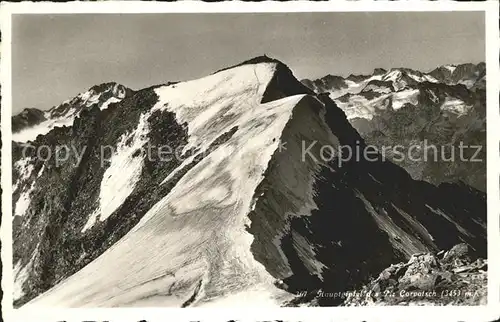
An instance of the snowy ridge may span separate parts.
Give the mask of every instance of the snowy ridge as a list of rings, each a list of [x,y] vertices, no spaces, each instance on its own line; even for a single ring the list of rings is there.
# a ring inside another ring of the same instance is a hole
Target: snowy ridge
[[[457,66],[453,65],[444,65],[443,67],[447,69],[452,75],[455,70],[456,70]]]
[[[187,151],[192,148],[199,149],[201,145],[210,145],[218,136],[243,122],[247,122],[250,115],[255,114],[255,110],[260,107],[259,103],[268,83],[275,72],[275,64],[268,63],[255,65],[244,65],[238,68],[225,70],[198,80],[190,81],[161,87],[155,90],[160,98],[157,104],[153,107],[152,112],[156,110],[166,110],[175,112],[179,124],[188,123],[189,142],[183,152]],[[237,96],[240,103],[234,103]]]
[[[197,80],[161,87],[155,90],[160,99],[151,112],[167,110],[175,113],[177,120],[179,124],[188,124],[189,142],[183,149],[182,154],[194,148],[196,152],[184,160],[180,166],[172,171],[161,183],[165,183],[203,152],[222,134],[250,120],[256,109],[260,107],[258,99],[262,97],[267,85],[275,71],[275,64],[260,64],[258,65],[244,65],[235,70],[231,69],[222,71],[216,74]],[[234,103],[236,97],[239,97],[239,104]]]
[[[415,89],[413,90],[406,90],[394,93],[392,97],[392,107],[394,110],[398,110],[406,104],[416,105],[418,104],[418,100],[419,90]]]
[[[120,102],[129,94],[130,90],[121,85],[114,83],[109,83],[94,87],[85,92],[79,94],[75,97],[67,100],[59,105],[48,110],[43,113],[45,120],[35,125],[25,127],[19,131],[12,134],[12,140],[16,142],[23,142],[34,141],[38,135],[42,135],[46,134],[56,127],[71,126],[82,110],[90,107],[96,103],[101,110],[108,108],[110,104]]]
[[[172,85],[158,89],[160,99],[153,111],[163,107],[172,108],[179,119],[187,122],[190,134],[189,142],[192,147],[200,148],[203,143],[202,137],[211,141],[231,127],[238,126],[237,130],[229,140],[212,152],[185,174],[168,195],[155,205],[128,234],[92,263],[77,273],[27,305],[83,306],[150,305],[157,303],[180,306],[190,298],[194,291],[197,295],[194,305],[215,304],[214,300],[235,301],[242,300],[239,305],[255,305],[245,301],[243,294],[252,295],[256,289],[261,291],[258,297],[274,305],[291,295],[272,286],[274,280],[254,258],[250,250],[252,236],[243,229],[248,223],[247,215],[251,208],[254,191],[259,183],[271,157],[278,147],[281,134],[294,109],[305,96],[297,95],[261,104],[262,96],[273,76],[274,64],[257,64],[242,66],[217,73],[201,80]],[[175,289],[175,296],[160,294],[158,289]],[[196,107],[196,101],[206,109],[201,114]],[[195,89],[206,95],[194,95],[189,90]],[[110,286],[120,284],[121,290]],[[130,245],[134,245],[134,251],[130,253]],[[92,298],[89,294],[100,294]],[[221,122],[225,115],[227,122]],[[124,294],[123,289],[130,290]]]

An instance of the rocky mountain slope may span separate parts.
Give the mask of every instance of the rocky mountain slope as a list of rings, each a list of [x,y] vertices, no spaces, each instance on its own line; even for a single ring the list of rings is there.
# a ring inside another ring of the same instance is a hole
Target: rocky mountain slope
[[[368,144],[375,146],[380,151],[384,150],[388,159],[404,167],[416,179],[423,180],[436,184],[461,180],[482,191],[486,191],[486,70],[484,62],[479,64],[445,65],[427,73],[405,68],[395,68],[390,70],[376,69],[372,75],[349,76],[345,78],[329,75],[317,80],[302,80],[304,84],[319,93],[327,93],[346,114],[351,123],[358,131]],[[463,158],[459,153],[463,150]]]
[[[464,244],[458,244],[448,251],[442,251],[436,254],[428,253],[414,254],[407,263],[400,263],[392,265],[381,272],[379,276],[361,289],[349,293],[344,303],[347,306],[380,305],[399,305],[403,304],[422,305],[436,304],[449,305],[486,305],[487,299],[487,261],[482,259],[471,260],[468,255],[468,246]]]
[[[20,113],[12,117],[12,123],[13,141],[18,142],[25,142],[35,140],[38,135],[47,133],[55,127],[71,126],[75,118],[79,116],[82,111],[96,105],[101,109],[105,109],[111,104],[120,102],[124,98],[133,94],[133,90],[119,84],[111,82],[112,83],[105,83],[91,87],[85,92],[81,93],[75,97],[45,111],[40,110],[36,108],[26,108]]]
[[[434,185],[413,179],[404,169],[388,161],[366,159],[363,153],[355,152],[351,158],[325,153],[343,146],[364,146],[364,141],[343,112],[328,95],[315,93],[297,80],[285,64],[264,55],[197,80],[156,86],[137,91],[105,109],[93,104],[76,116],[72,126],[57,127],[29,142],[13,144],[14,211],[13,224],[15,283],[15,306],[25,308],[47,306],[70,307],[177,306],[249,306],[342,305],[339,299],[317,297],[318,292],[354,290],[391,264],[409,260],[413,254],[448,249],[459,243],[468,244],[471,258],[486,257],[486,197],[484,193],[462,183]],[[46,159],[47,152],[67,145],[70,150]],[[38,157],[34,152],[41,146],[53,147]]]

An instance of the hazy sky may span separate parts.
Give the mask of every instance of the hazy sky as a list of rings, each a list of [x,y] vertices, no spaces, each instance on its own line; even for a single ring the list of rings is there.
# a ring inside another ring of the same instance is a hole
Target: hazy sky
[[[13,16],[13,114],[17,113],[25,107],[50,108],[96,84],[112,81],[137,89],[169,81],[187,80],[204,76],[218,69],[264,54],[281,60],[290,67],[298,78],[315,78],[330,74],[343,75],[369,73],[375,68],[408,67],[426,71],[447,63],[479,62],[485,60],[485,39],[484,14],[480,12],[402,13],[330,13],[188,14],[139,14],[21,15]]]

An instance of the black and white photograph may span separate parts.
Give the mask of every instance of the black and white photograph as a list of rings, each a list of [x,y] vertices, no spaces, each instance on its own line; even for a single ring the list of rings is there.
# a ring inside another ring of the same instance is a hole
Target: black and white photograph
[[[498,68],[498,50],[489,56],[487,14],[484,3],[475,10],[347,11],[277,11],[149,12],[8,12],[9,22],[2,21],[2,247],[4,304],[16,311],[98,308],[263,308],[456,307],[488,307],[500,286],[491,286],[492,249],[489,225],[498,236],[498,194],[498,155],[497,128],[499,106],[489,104],[494,81],[490,70]]]

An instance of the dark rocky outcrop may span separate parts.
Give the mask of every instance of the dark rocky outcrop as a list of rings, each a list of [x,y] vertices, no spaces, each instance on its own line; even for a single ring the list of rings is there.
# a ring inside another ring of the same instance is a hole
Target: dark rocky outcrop
[[[381,68],[375,68],[373,72],[373,75],[382,75],[388,72],[386,71],[388,70]]]
[[[47,119],[45,118],[44,112],[35,108],[26,108],[20,113],[12,117],[12,132],[18,132],[23,129],[29,127],[36,125]]]
[[[369,75],[359,75],[351,74],[345,79],[355,82],[360,82],[365,80],[369,78],[371,76]]]
[[[451,72],[450,69],[443,66],[437,68],[430,72],[429,74],[441,82],[447,84],[454,84],[468,82],[474,83],[484,77],[486,73],[486,64],[483,62],[477,64],[467,63],[468,64],[451,65],[455,68]]]
[[[348,87],[343,77],[331,75],[330,74],[326,76],[315,80],[305,79],[300,81],[307,87],[315,91],[320,93],[329,90],[338,90],[343,89]]]
[[[377,277],[361,288],[348,294],[343,304],[347,306],[374,305],[485,305],[487,300],[487,272],[488,268],[487,261],[480,258],[474,260],[468,255],[469,249],[466,244],[458,244],[448,251],[442,251],[435,253],[426,253],[414,254],[407,263],[394,264],[383,270]]]

